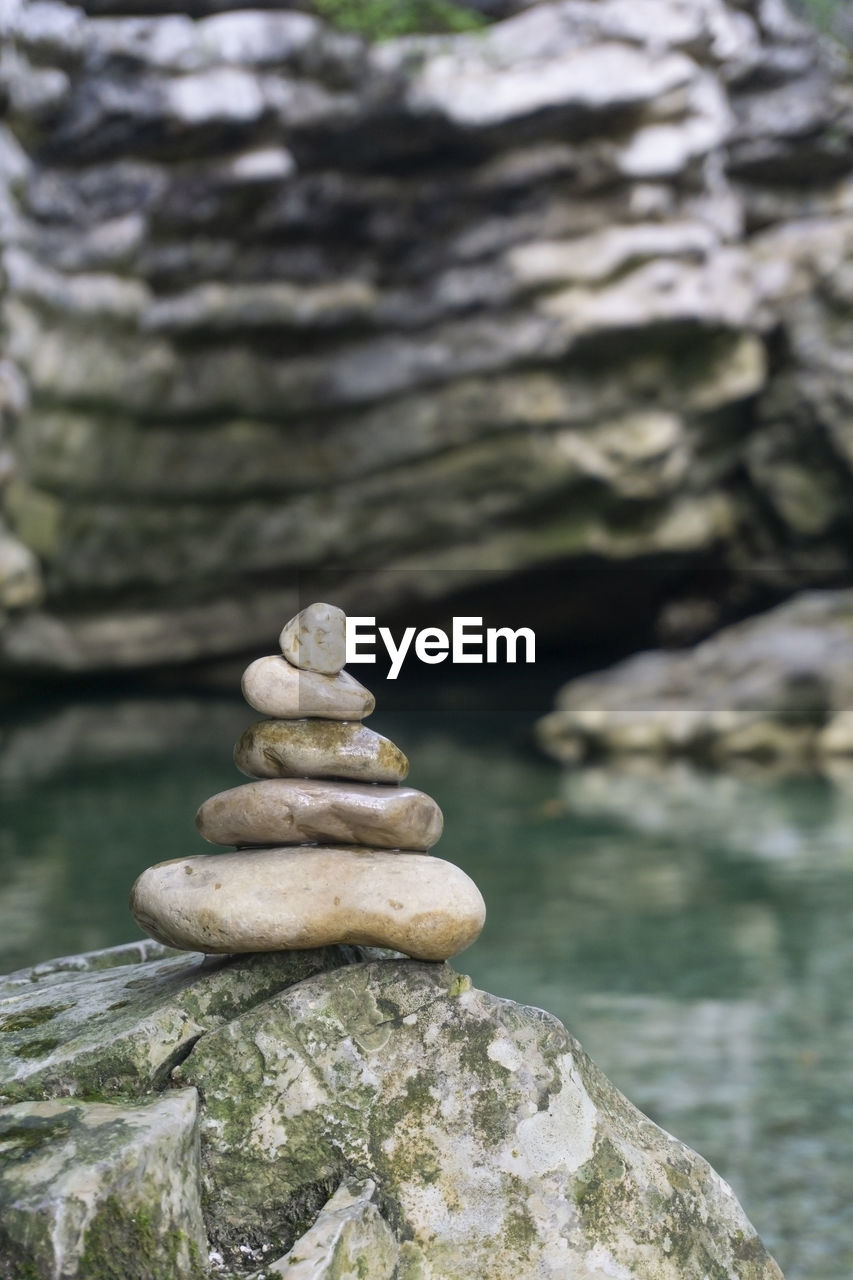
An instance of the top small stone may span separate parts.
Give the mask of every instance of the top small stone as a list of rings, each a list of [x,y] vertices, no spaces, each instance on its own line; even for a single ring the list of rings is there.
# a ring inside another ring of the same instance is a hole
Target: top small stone
[[[280,636],[281,651],[286,660],[297,668],[327,675],[336,675],[344,666],[346,655],[346,616],[340,608],[326,603],[315,603],[305,608],[285,625]]]

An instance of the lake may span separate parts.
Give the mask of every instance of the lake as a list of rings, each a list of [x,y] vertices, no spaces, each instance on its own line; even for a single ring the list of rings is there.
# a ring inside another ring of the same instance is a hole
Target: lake
[[[370,724],[399,743],[412,759],[411,782],[439,800],[447,822],[437,853],[468,870],[482,889],[490,914],[482,938],[454,964],[486,990],[545,1008],[559,1016],[613,1081],[648,1115],[704,1154],[733,1187],[789,1280],[850,1280],[853,1262],[853,776],[781,778],[754,772],[704,775],[682,765],[594,766],[564,772],[534,752],[528,729],[559,681],[542,673],[537,686],[441,684],[385,692]],[[5,971],[53,956],[112,945],[140,935],[125,905],[132,879],[152,862],[211,850],[194,831],[194,810],[209,794],[240,783],[231,761],[231,743],[255,716],[238,697],[208,691],[190,695],[166,688],[147,694],[118,689],[20,704],[6,715],[0,738],[0,969]]]

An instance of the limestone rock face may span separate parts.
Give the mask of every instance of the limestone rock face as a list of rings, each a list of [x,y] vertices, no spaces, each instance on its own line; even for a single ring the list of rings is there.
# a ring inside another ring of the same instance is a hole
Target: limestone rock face
[[[743,756],[786,762],[826,762],[837,756],[853,756],[853,591],[806,592],[768,612],[725,629],[692,650],[681,652],[654,651],[636,656],[605,671],[573,680],[558,694],[556,709],[537,723],[539,743],[550,754],[566,763],[601,754],[682,755],[717,762]]]
[[[3,979],[0,999],[0,1131],[4,1155],[0,1167],[0,1272],[49,1280],[61,1259],[68,1280],[226,1277],[231,1280],[273,1275],[309,1280],[359,1274],[358,1257],[372,1280],[403,1275],[482,1280],[561,1280],[569,1274],[649,1280],[701,1280],[716,1273],[739,1280],[781,1280],[778,1272],[730,1192],[702,1159],[637,1112],[606,1080],[559,1022],[549,1015],[478,991],[447,966],[387,958],[347,949],[266,958],[262,989],[255,957],[204,963],[198,955],[175,956],[147,943],[45,964]],[[150,1076],[151,1012],[183,1005],[186,1013],[225,974],[232,985],[214,1020],[195,1026],[181,1055]],[[72,1008],[101,1011],[87,1026],[89,1053],[80,1053]],[[91,1091],[97,1078],[102,1101],[80,1101],[72,1095]],[[105,980],[125,995],[109,1009]],[[25,1054],[9,1054],[10,1034]],[[25,1079],[16,1067],[22,1060],[32,1069]]]
[[[43,597],[43,586],[37,559],[27,547],[15,538],[0,523],[0,608],[15,610],[40,603]]]
[[[670,632],[684,636],[684,573],[713,561],[720,571],[703,607],[771,577],[792,589],[828,564],[849,572],[851,274],[853,127],[849,70],[775,0],[539,0],[475,5],[497,20],[478,33],[368,41],[298,9],[236,11],[236,0],[200,0],[190,18],[176,0],[159,0],[143,23],[115,0],[71,4],[18,0],[4,17],[0,205],[8,375],[0,388],[2,509],[13,541],[0,546],[0,657],[6,665],[80,670],[174,662],[251,649],[299,608],[297,575],[333,567],[341,572],[340,605],[350,608],[363,593],[346,587],[346,571],[390,568],[375,604],[399,603],[422,568],[448,572],[433,594],[489,583],[506,598],[505,576],[555,564],[584,572],[564,575],[565,615],[540,622],[583,640],[662,612]],[[589,560],[607,567],[612,585],[589,610]]]

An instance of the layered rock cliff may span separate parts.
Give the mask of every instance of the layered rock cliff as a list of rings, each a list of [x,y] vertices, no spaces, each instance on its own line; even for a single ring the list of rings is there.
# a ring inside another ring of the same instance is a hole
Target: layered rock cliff
[[[683,639],[755,596],[841,576],[849,569],[853,262],[853,98],[844,59],[773,0],[557,0],[529,5],[474,32],[369,41],[295,8],[243,11],[201,2],[189,16],[172,5],[17,0],[5,17],[2,233],[5,271],[3,408],[11,431],[0,558],[6,665],[81,669],[185,660],[251,647],[295,602],[296,574],[333,568],[340,603],[446,593],[543,568],[559,572],[563,611],[589,596],[590,573],[607,571],[611,590],[589,622],[591,635],[619,618]]]

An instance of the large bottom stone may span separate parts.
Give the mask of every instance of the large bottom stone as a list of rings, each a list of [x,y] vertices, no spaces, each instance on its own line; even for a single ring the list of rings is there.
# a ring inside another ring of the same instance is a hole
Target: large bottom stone
[[[0,1112],[0,1278],[6,1280],[184,1280],[266,1280],[277,1275],[299,1280],[643,1280],[782,1280],[729,1189],[700,1157],[644,1117],[608,1082],[552,1016],[476,990],[447,966],[318,952],[286,957],[244,957],[198,963],[198,957],[165,956],[150,943],[41,965],[5,980],[0,1041],[15,1040],[21,1053],[0,1057],[0,1094],[20,1099]],[[155,1076],[115,1065],[150,1043],[152,1010],[174,1008],[193,1018],[193,1034]],[[55,1035],[74,1010],[101,1010],[90,1019],[85,1057],[66,1055],[64,1071],[57,1073]],[[213,986],[218,992],[215,1021],[197,1003]],[[56,1095],[99,1091],[98,1102]],[[25,1079],[15,1065],[23,1060],[34,1069]],[[205,1267],[205,1229],[212,1253]]]
[[[639,1113],[604,1077],[555,1018],[475,990],[447,967],[388,961],[352,967],[306,980],[199,1042],[175,1076],[198,1087],[206,1102],[202,1131],[205,1195],[220,1207],[214,1231],[225,1254],[239,1258],[242,1244],[318,1184],[335,1184],[348,1168],[377,1181],[400,1242],[399,1277],[415,1280],[782,1280],[729,1189],[704,1160]]]
[[[344,943],[390,948],[424,960],[443,960],[458,953],[477,939],[485,919],[485,904],[474,882],[457,866],[425,854],[331,847],[257,849],[169,861],[147,869],[136,882],[131,893],[131,909],[138,923],[155,939],[171,946],[211,953],[292,950]]]

